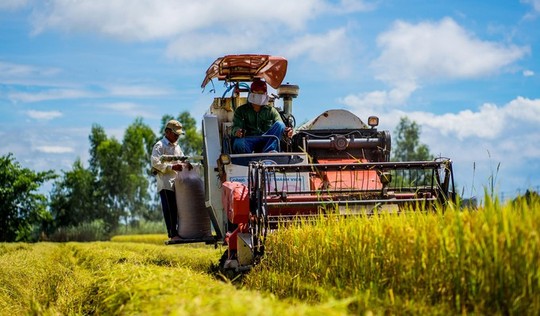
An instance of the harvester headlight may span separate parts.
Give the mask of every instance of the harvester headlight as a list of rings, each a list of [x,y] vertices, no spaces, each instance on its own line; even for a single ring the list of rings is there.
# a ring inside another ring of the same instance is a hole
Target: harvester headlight
[[[229,155],[227,154],[221,154],[219,159],[220,159],[221,164],[223,165],[227,165],[231,163],[231,160]]]
[[[378,126],[379,122],[379,118],[376,116],[370,116],[368,119],[368,125],[373,128],[377,126]]]

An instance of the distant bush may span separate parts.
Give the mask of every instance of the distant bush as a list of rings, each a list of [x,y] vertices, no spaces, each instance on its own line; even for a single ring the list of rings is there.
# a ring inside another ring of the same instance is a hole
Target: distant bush
[[[77,226],[63,227],[58,228],[56,231],[49,236],[43,238],[49,241],[58,242],[79,241],[77,242],[100,241],[104,241],[109,239],[109,234],[106,233],[106,226],[103,220],[96,220],[89,223],[83,223]]]
[[[127,225],[120,225],[113,231],[108,234],[106,225],[103,220],[96,220],[89,223],[82,223],[76,226],[62,227],[57,228],[53,233],[47,236],[42,234],[41,241],[63,242],[76,241],[80,242],[99,241],[104,241],[109,240],[112,236],[125,235],[165,235],[165,240],[166,234],[165,224],[160,221],[140,221],[132,222]],[[163,243],[162,239],[159,243]]]
[[[150,234],[167,234],[165,223],[162,221],[146,221],[132,221],[126,225],[124,224],[119,226],[111,235],[127,235]]]
[[[515,205],[520,203],[533,204],[540,204],[540,196],[537,192],[529,190],[527,190],[524,195],[518,196],[511,202]]]

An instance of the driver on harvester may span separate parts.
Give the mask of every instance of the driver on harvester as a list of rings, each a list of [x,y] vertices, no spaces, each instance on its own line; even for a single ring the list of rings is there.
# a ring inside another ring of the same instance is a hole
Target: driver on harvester
[[[240,153],[267,152],[277,152],[279,147],[279,142],[283,135],[291,139],[293,132],[292,128],[285,126],[278,111],[273,107],[268,105],[269,97],[267,93],[267,84],[258,78],[255,78],[251,86],[250,92],[248,96],[248,103],[237,108],[234,114],[232,131],[233,141],[233,153]]]

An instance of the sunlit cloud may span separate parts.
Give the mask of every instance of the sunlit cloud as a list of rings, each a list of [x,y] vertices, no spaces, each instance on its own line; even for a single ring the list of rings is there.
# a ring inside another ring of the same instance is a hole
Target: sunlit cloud
[[[326,4],[326,11],[329,12],[338,14],[343,13],[350,14],[348,13],[364,12],[374,10],[377,6],[376,1],[354,0],[342,0],[335,4],[330,2]]]
[[[231,0],[224,2],[220,0],[209,0],[202,2],[191,2],[171,0],[141,0],[137,1],[123,0],[110,1],[106,0],[80,1],[52,0],[33,16],[34,32],[39,33],[49,29],[59,29],[67,32],[80,31],[90,31],[125,40],[138,40],[143,41],[159,39],[169,39],[182,34],[210,28],[231,27],[247,27],[263,23],[280,24],[292,29],[302,29],[307,21],[322,13],[328,6],[325,1],[319,0],[265,0],[255,1]],[[361,7],[362,1],[341,1],[344,10],[357,10]],[[267,8],[279,8],[279,10],[271,10]],[[341,7],[333,5],[336,9]]]
[[[159,118],[159,115],[149,110],[149,108],[139,104],[128,102],[116,102],[114,103],[108,103],[99,105],[100,108],[106,109],[110,111],[114,111],[122,114],[127,117],[135,117],[154,118]]]
[[[147,86],[139,85],[113,85],[106,88],[111,96],[122,96],[137,97],[158,96],[169,95],[173,93],[173,91],[168,89],[156,87]]]
[[[192,60],[200,58],[222,56],[232,51],[237,52],[247,52],[255,50],[264,43],[264,38],[268,35],[259,35],[257,31],[243,32],[241,37],[227,31],[219,33],[200,33],[196,32],[179,36],[169,43],[166,50],[166,56],[172,59],[187,60]]]
[[[25,113],[30,117],[30,118],[38,120],[51,120],[62,116],[63,114],[59,111],[44,111],[30,110]]]
[[[37,146],[35,149],[40,152],[46,153],[49,154],[60,154],[71,153],[75,151],[72,147],[62,146]]]
[[[30,92],[24,91],[13,92],[7,93],[8,99],[14,102],[32,103],[53,100],[84,99],[110,97],[127,97],[136,98],[151,97],[169,95],[175,92],[171,89],[138,85],[112,85],[110,86],[96,87],[56,88],[41,87],[39,90]]]
[[[402,82],[400,85],[390,90],[379,90],[362,93],[348,95],[340,100],[343,103],[355,108],[361,109],[367,112],[371,112],[386,111],[383,109],[395,107],[404,103],[417,88],[416,84],[413,82]]]
[[[388,125],[393,126],[397,125],[401,117],[406,116],[423,126],[429,127],[441,134],[447,136],[452,135],[457,140],[461,141],[468,138],[479,139],[495,139],[505,134],[513,134],[515,129],[522,130],[527,127],[537,126],[540,122],[540,99],[530,99],[522,97],[518,97],[503,106],[499,106],[489,103],[485,103],[476,111],[468,109],[454,113],[434,114],[436,113],[416,111],[406,112],[396,109],[391,109],[380,107],[372,107],[367,110],[362,107],[364,100],[350,96],[340,100],[346,105],[352,108],[354,112],[363,113],[367,112],[384,118]]]
[[[528,47],[523,47],[482,40],[467,31],[450,18],[445,18],[438,22],[424,22],[413,24],[401,21],[396,21],[390,30],[380,35],[377,42],[382,52],[373,65],[378,71],[377,77],[381,80],[391,83],[407,80],[446,79],[462,79],[483,77],[500,71],[504,67],[509,65],[523,57],[530,51]]]
[[[536,12],[540,12],[540,0],[521,0],[522,3],[530,4]]]
[[[354,56],[355,47],[354,36],[348,33],[347,28],[343,27],[337,29],[333,29],[321,34],[308,34],[293,38],[283,51],[283,55],[291,58],[302,59],[306,59],[312,62],[325,66],[331,65],[333,74],[338,76],[345,77],[351,74],[352,71],[350,59]]]
[[[88,91],[77,89],[53,89],[51,90],[47,90],[36,92],[17,92],[9,93],[8,96],[9,99],[14,102],[25,102],[27,103],[44,101],[51,100],[59,100],[70,99],[87,98],[96,97],[96,94]]]
[[[4,0],[0,1],[0,10],[14,10],[22,8],[26,6],[29,2],[29,0]]]
[[[39,67],[31,65],[13,63],[0,61],[0,80],[4,81],[6,80],[13,79],[13,77],[19,78],[20,77],[38,77],[51,76],[59,73],[61,71],[57,68],[47,67]]]
[[[424,22],[413,24],[402,21],[395,22],[391,28],[378,36],[377,43],[381,50],[379,57],[371,64],[375,72],[375,78],[390,86],[387,92],[383,90],[359,93],[355,96],[357,104],[372,104],[374,98],[379,106],[394,106],[403,104],[419,87],[436,82],[465,79],[471,80],[488,76],[502,72],[509,66],[529,53],[531,48],[482,40],[467,31],[450,18],[445,18],[437,22]]]

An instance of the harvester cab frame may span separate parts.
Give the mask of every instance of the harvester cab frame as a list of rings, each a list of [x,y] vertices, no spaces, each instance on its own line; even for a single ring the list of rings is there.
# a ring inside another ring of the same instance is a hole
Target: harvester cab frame
[[[259,153],[237,154],[232,152],[230,133],[234,111],[246,102],[250,83],[256,78],[264,79],[266,83],[277,91],[270,103],[273,107],[278,99],[284,104],[280,112],[285,124],[295,128],[295,119],[292,113],[293,100],[299,96],[299,87],[288,83],[282,85],[287,69],[287,59],[278,56],[246,54],[224,56],[215,60],[208,69],[201,85],[203,89],[214,79],[225,82],[225,93],[219,97],[215,97],[202,121],[205,203],[217,240],[222,240],[227,248],[220,262],[220,268],[238,271],[248,270],[263,257],[266,236],[283,222],[319,217],[323,215],[372,215],[381,212],[398,212],[411,207],[432,207],[437,204],[444,204],[453,199],[454,186],[451,160],[442,158],[431,161],[390,162],[391,138],[389,132],[378,130],[379,118],[371,115],[366,124],[354,114],[344,109],[330,109],[297,128],[291,140],[281,142],[281,151],[274,153]]]

